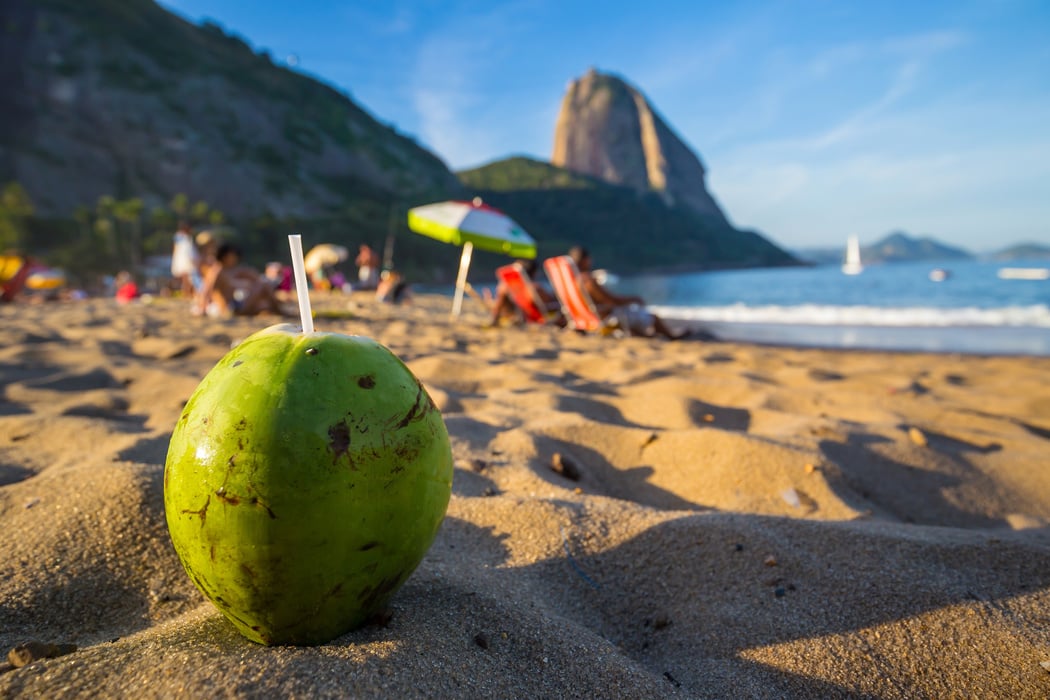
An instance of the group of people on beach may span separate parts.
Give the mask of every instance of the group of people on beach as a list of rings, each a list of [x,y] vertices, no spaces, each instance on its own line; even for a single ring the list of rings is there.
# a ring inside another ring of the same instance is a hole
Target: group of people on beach
[[[209,232],[203,231],[193,236],[187,222],[181,222],[174,236],[171,269],[172,275],[184,296],[192,300],[193,314],[220,317],[266,313],[283,314],[284,310],[277,295],[279,281],[269,278],[250,267],[241,265],[241,251],[235,244],[218,242]]]
[[[604,320],[612,321],[618,328],[631,335],[649,337],[658,336],[673,340],[683,339],[690,331],[675,331],[662,319],[646,309],[644,299],[638,296],[618,295],[599,282],[593,273],[591,253],[584,247],[576,244],[567,252],[578,272],[578,284],[585,297],[590,299],[598,315]],[[559,298],[536,280],[539,267],[535,260],[520,260],[520,264],[530,279],[544,311],[556,325],[565,326],[569,322],[563,315]],[[514,300],[511,291],[504,283],[500,282],[491,306],[490,326],[496,326],[506,319],[517,323],[521,318],[521,312]]]
[[[293,289],[292,273],[288,265],[269,263],[264,274],[241,264],[241,251],[233,243],[220,243],[207,231],[193,235],[184,221],[174,235],[171,271],[184,296],[192,298],[194,314],[221,317],[267,313],[290,315],[295,313],[281,302]],[[321,243],[306,255],[306,270],[311,287],[318,291],[343,291],[374,290],[378,301],[397,303],[409,300],[410,290],[405,280],[395,270],[380,270],[380,258],[370,246],[362,243],[354,262],[358,269],[357,284],[346,283],[338,265],[349,257],[345,248]],[[637,296],[616,294],[598,281],[593,272],[592,259],[586,248],[576,245],[567,253],[578,272],[576,283],[600,317],[629,335],[678,339],[687,336],[688,331],[674,331],[664,320],[645,309],[645,301]],[[567,326],[558,297],[536,280],[538,266],[534,260],[519,261],[535,289],[535,293],[551,321],[560,326]],[[501,281],[490,303],[490,326],[521,318],[520,310],[508,288]]]
[[[294,316],[294,310],[285,303],[294,290],[291,267],[277,262],[270,262],[262,273],[242,263],[242,251],[233,243],[221,243],[209,232],[203,231],[193,235],[187,222],[181,222],[173,238],[171,269],[172,276],[182,295],[193,300],[192,309],[194,314],[216,317],[249,316],[265,313]],[[310,286],[318,292],[373,290],[380,301],[403,302],[409,298],[408,284],[393,270],[380,270],[380,258],[368,244],[361,244],[354,263],[358,268],[358,281],[354,284],[347,283],[338,266],[347,256],[345,248],[328,244],[320,244],[308,252],[306,270]]]

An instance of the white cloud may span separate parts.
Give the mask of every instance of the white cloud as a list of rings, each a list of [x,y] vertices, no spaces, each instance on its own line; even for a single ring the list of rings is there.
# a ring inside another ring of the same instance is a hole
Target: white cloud
[[[515,35],[531,18],[529,3],[498,5],[488,13],[454,17],[446,24],[433,26],[420,40],[416,52],[414,69],[409,81],[413,107],[418,119],[420,136],[425,143],[439,153],[455,169],[488,161],[505,154],[505,143],[523,143],[522,131],[532,131],[536,118],[537,105],[521,106],[530,97],[517,90],[504,88],[506,77],[499,67],[515,49]],[[554,119],[552,115],[545,131],[553,129]],[[540,105],[539,110],[549,111],[549,105]]]

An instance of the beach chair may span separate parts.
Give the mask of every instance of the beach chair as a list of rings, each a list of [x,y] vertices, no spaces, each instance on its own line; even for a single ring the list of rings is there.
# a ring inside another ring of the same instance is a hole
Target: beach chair
[[[496,273],[497,279],[506,287],[508,294],[513,302],[521,311],[527,322],[543,324],[549,320],[549,316],[544,310],[546,305],[540,297],[532,280],[520,263],[516,262],[497,268]]]
[[[12,302],[22,290],[28,277],[33,270],[33,264],[29,259],[16,255],[5,255],[0,257],[0,302]]]
[[[604,319],[600,316],[593,301],[580,284],[580,273],[574,261],[568,255],[548,258],[544,263],[544,270],[560,303],[570,328],[583,332],[599,332],[606,334],[615,332],[619,326],[614,317]]]

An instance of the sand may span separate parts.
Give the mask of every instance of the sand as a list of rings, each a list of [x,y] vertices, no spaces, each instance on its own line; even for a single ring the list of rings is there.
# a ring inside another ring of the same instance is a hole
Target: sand
[[[445,298],[420,296],[412,307],[393,308],[353,299],[354,318],[318,320],[320,329],[374,336],[402,356],[443,410],[457,464],[447,520],[421,566],[391,601],[389,618],[314,648],[261,647],[242,638],[194,588],[175,557],[164,525],[162,479],[168,438],[181,409],[203,374],[236,342],[272,320],[214,321],[191,317],[177,300],[120,307],[109,301],[4,306],[0,316],[0,653],[32,639],[44,645],[76,644],[76,651],[18,667],[0,662],[0,697],[383,697],[1046,698],[1050,692],[1050,570],[1050,359],[827,351],[704,342],[584,337],[552,328],[483,329],[478,307],[450,325]],[[345,298],[319,302],[322,309],[345,310]],[[571,476],[551,470],[555,452]]]

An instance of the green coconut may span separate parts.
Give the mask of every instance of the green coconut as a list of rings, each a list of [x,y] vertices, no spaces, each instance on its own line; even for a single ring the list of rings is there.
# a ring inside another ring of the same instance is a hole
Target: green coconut
[[[198,588],[248,639],[265,644],[321,644],[361,625],[377,612],[417,567],[438,532],[450,498],[453,469],[448,434],[440,413],[420,382],[394,354],[372,339],[328,333],[300,333],[295,326],[281,325],[257,332],[230,352],[205,376],[181,414],[170,441],[164,478],[165,512],[171,539],[185,569]]]

